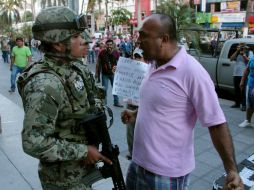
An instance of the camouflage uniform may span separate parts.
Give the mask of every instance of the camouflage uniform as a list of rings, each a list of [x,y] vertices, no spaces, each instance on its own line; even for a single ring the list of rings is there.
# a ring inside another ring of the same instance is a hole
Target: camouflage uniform
[[[25,114],[22,135],[23,148],[26,153],[40,160],[39,167],[39,175],[43,189],[60,189],[65,190],[91,189],[83,183],[85,177],[89,173],[91,168],[87,168],[84,163],[85,158],[87,155],[87,148],[85,136],[85,131],[77,127],[77,123],[80,118],[87,117],[89,113],[93,113],[101,110],[101,102],[97,97],[95,93],[97,91],[92,74],[82,62],[78,60],[72,60],[67,64],[63,62],[64,57],[45,54],[45,61],[35,64],[26,69],[24,73],[19,77],[18,84],[20,94],[22,98]],[[60,11],[66,11],[66,8]]]

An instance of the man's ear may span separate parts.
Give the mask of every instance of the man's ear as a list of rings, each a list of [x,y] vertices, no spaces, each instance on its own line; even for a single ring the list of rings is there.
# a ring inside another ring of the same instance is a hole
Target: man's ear
[[[57,42],[59,43],[55,43],[52,45],[54,49],[55,49],[60,52],[65,52],[66,47],[63,43]]]
[[[168,34],[164,34],[161,36],[162,42],[166,43],[164,42],[169,42],[170,40],[169,35]]]

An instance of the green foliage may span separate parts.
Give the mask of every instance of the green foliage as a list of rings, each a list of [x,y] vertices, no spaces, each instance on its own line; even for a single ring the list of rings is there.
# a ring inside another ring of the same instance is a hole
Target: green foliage
[[[177,4],[177,1],[160,0],[156,10],[157,10],[157,13],[161,13],[169,15],[174,19],[176,24],[177,34],[178,41],[179,41],[183,38],[184,38],[189,42],[193,44],[198,50],[199,48],[199,39],[200,37],[199,32],[195,31],[195,29],[200,29],[203,27],[195,23],[196,16],[195,18],[195,11],[189,4],[185,4],[180,1]]]
[[[13,27],[9,26],[5,26],[2,30],[1,33],[4,35],[9,36],[10,34],[15,35],[16,33],[15,29]]]
[[[130,19],[132,15],[131,12],[130,13],[127,9],[123,8],[117,8],[119,9],[115,9],[111,11],[111,24],[115,25],[128,24],[129,24],[129,19]]]
[[[22,26],[21,30],[20,28],[21,34],[23,37],[27,37],[32,36],[32,26],[30,25],[24,24],[26,25]]]
[[[29,21],[33,21],[33,15],[31,11],[25,11],[22,17],[22,20],[25,22]]]
[[[99,10],[95,10],[94,13],[95,20],[96,19],[98,19],[100,15],[104,14],[104,12]]]
[[[188,4],[184,4],[178,3],[175,1],[161,0],[158,5],[156,11],[157,9],[157,13],[163,13],[169,15],[175,19],[177,30],[191,26],[196,25],[195,20],[195,10],[191,8]]]
[[[4,22],[4,25],[10,25],[14,23],[18,23],[21,20],[19,10],[18,12],[18,8],[22,9],[22,3],[25,1],[23,0],[1,0],[0,3],[0,19],[3,24]]]

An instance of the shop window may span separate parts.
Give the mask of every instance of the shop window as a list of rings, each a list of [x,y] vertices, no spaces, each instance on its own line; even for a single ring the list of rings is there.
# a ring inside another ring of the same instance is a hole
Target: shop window
[[[201,12],[201,5],[199,4],[194,6],[196,6],[196,8],[197,12]]]
[[[215,5],[215,12],[220,12],[221,11],[220,8],[220,4],[222,3],[214,3]]]
[[[211,4],[206,3],[206,12],[209,13],[211,12]]]
[[[240,1],[240,11],[246,11],[247,5],[247,0],[244,0]]]

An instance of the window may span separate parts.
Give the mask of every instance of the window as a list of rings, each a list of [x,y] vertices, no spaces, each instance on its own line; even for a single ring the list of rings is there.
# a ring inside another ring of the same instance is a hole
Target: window
[[[240,11],[246,11],[247,5],[247,0],[244,0],[240,1]]]
[[[207,13],[211,12],[211,4],[206,3],[206,13]]]
[[[220,8],[220,3],[215,3],[215,12],[220,12],[221,11]]]
[[[200,4],[196,5],[197,9],[196,7],[197,12],[201,12],[201,5]]]
[[[230,49],[228,55],[229,60],[230,58],[237,49],[238,44],[239,45],[237,42],[236,44],[232,44],[231,48]],[[247,46],[250,48],[248,49],[253,51],[254,47],[254,44],[247,44]]]

